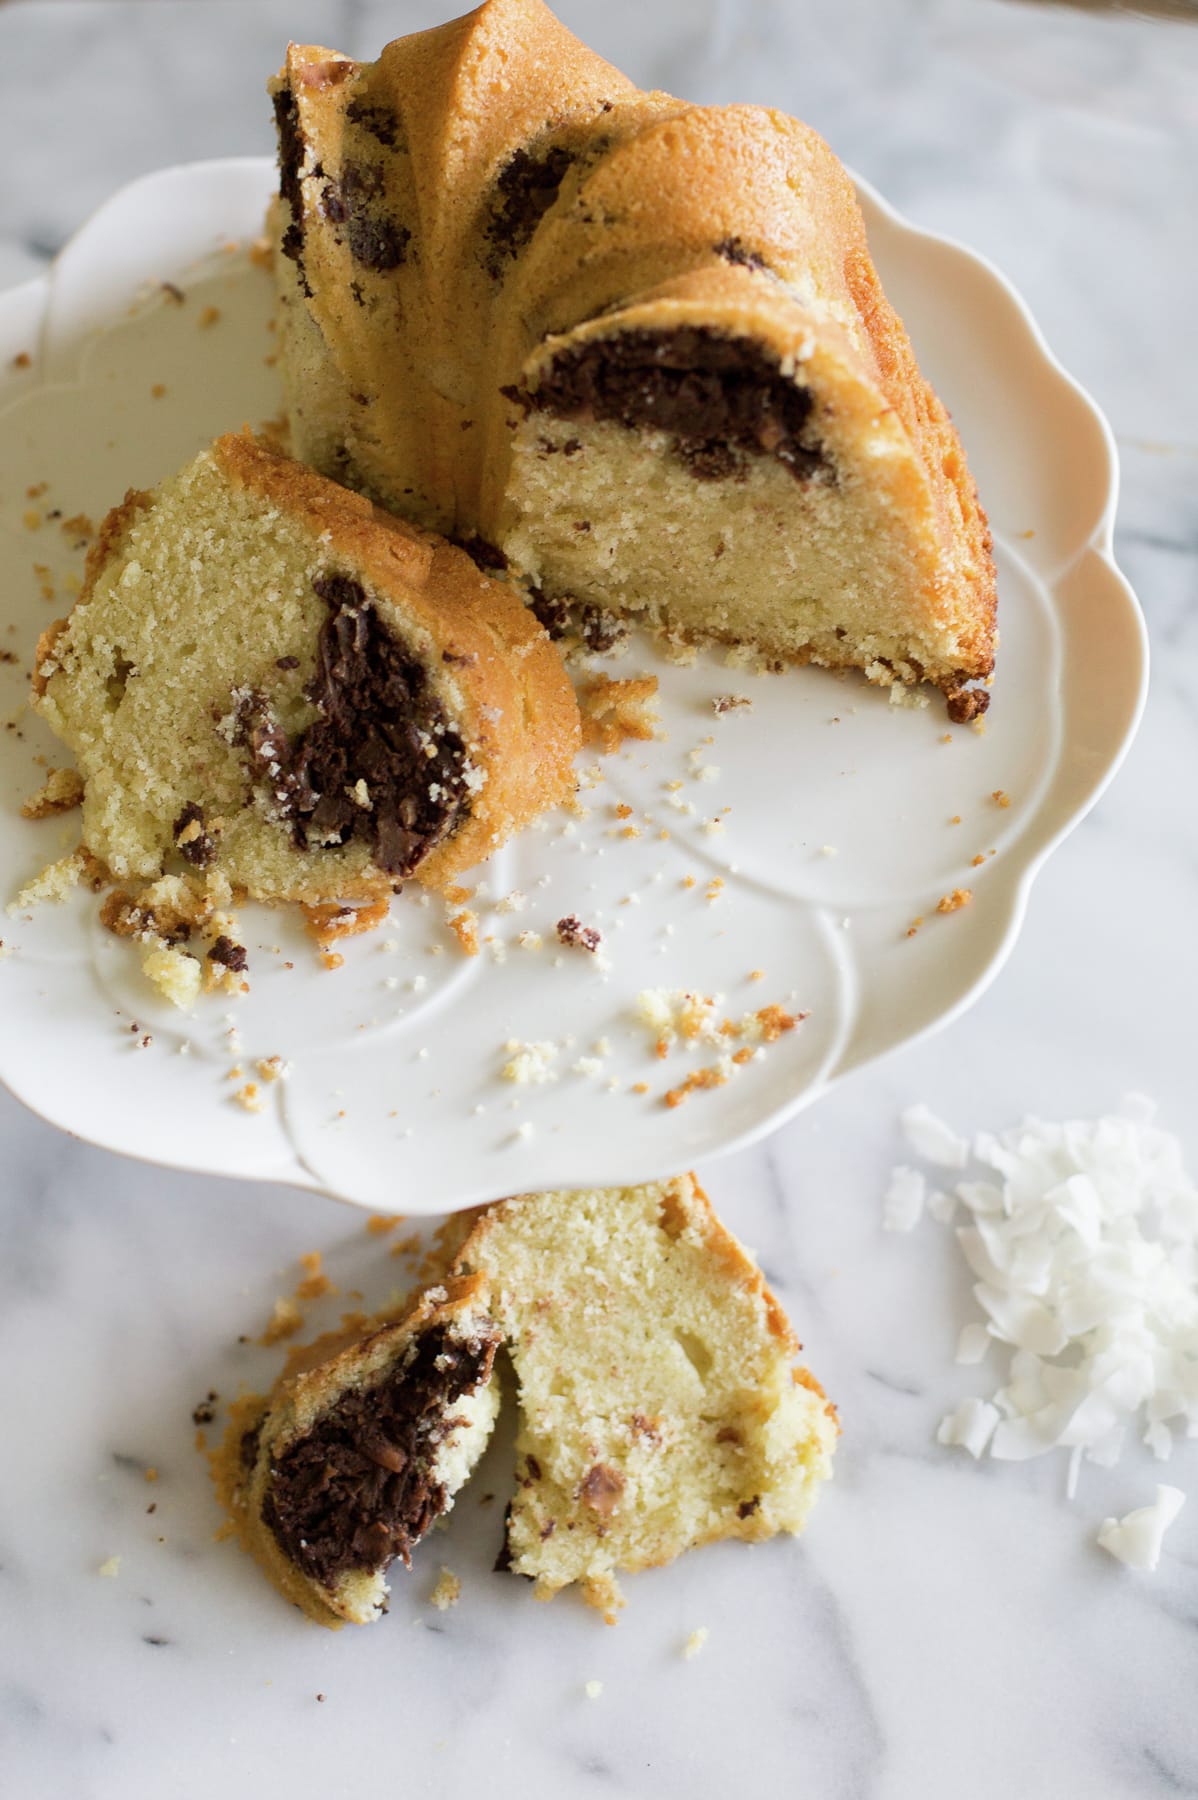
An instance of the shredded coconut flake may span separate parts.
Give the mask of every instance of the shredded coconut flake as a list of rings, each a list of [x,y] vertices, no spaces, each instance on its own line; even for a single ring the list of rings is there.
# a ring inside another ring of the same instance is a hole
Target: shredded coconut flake
[[[883,1201],[883,1229],[894,1232],[909,1232],[917,1225],[923,1214],[927,1192],[925,1179],[921,1173],[908,1167],[900,1166],[893,1170]]]
[[[950,1129],[945,1123],[936,1117],[926,1105],[919,1103],[906,1109],[900,1117],[903,1133],[910,1148],[925,1160],[941,1167],[956,1169],[964,1168],[968,1160],[969,1148],[968,1142]]]
[[[990,1403],[974,1398],[964,1400],[958,1408],[942,1420],[937,1432],[937,1441],[945,1445],[963,1447],[976,1459],[982,1454],[990,1440],[1000,1417],[997,1409]]]
[[[1155,1126],[1151,1106],[1134,1096],[1118,1114],[1057,1124],[1030,1119],[1001,1135],[979,1134],[972,1149],[979,1177],[960,1180],[949,1199],[970,1217],[955,1236],[975,1279],[973,1293],[986,1319],[966,1326],[958,1344],[957,1361],[979,1363],[992,1342],[1010,1351],[1005,1379],[988,1398],[974,1397],[941,1424],[939,1440],[1002,1460],[1023,1460],[1062,1447],[1070,1452],[1069,1492],[1073,1492],[1082,1460],[1112,1468],[1136,1434],[1162,1459],[1170,1454],[1175,1433],[1198,1437],[1198,1190],[1183,1166],[1180,1141]],[[1139,1567],[1154,1567],[1161,1533],[1173,1515],[1158,1504],[1103,1527],[1103,1546]],[[956,1159],[963,1141],[921,1106],[903,1114],[907,1136],[941,1167]],[[893,1175],[886,1206],[905,1195],[906,1170]]]
[[[1155,1501],[1147,1506],[1136,1509],[1119,1519],[1107,1518],[1097,1534],[1097,1543],[1129,1568],[1152,1573],[1158,1567],[1164,1533],[1176,1518],[1185,1502],[1185,1496],[1181,1490],[1167,1485],[1157,1485]]]

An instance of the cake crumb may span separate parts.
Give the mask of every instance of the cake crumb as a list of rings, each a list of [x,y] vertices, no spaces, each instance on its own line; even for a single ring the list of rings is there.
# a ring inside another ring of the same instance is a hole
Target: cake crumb
[[[116,1579],[119,1575],[122,1558],[118,1555],[113,1554],[98,1566],[97,1574],[103,1578]]]
[[[366,1221],[365,1230],[369,1235],[378,1236],[388,1235],[404,1220],[404,1215],[400,1214],[389,1215],[385,1214],[373,1214]]]
[[[157,399],[165,396],[167,391],[166,384],[159,382],[152,384],[150,391],[151,396]]]
[[[622,680],[600,677],[588,686],[579,697],[583,718],[583,742],[607,753],[615,752],[625,740],[651,741],[655,735],[658,718],[654,704],[658,689],[657,676],[643,676]]]
[[[323,1271],[323,1257],[320,1251],[304,1253],[299,1259],[300,1265],[306,1273],[294,1290],[294,1299],[299,1300],[315,1300],[337,1292],[337,1288]]]
[[[286,1079],[290,1072],[290,1064],[281,1055],[276,1054],[256,1060],[255,1067],[261,1079],[268,1083]]]
[[[85,852],[80,847],[68,856],[48,865],[21,890],[7,908],[10,915],[45,902],[62,903],[84,875],[87,864]]]
[[[84,786],[82,779],[74,768],[52,768],[48,770],[46,779],[41,788],[24,802],[20,809],[22,818],[37,820],[71,810],[82,801]]]
[[[257,1341],[263,1347],[269,1347],[295,1334],[303,1325],[303,1313],[294,1298],[278,1297],[275,1302],[271,1317],[264,1331]]]
[[[203,983],[203,969],[198,959],[187,952],[162,940],[158,940],[143,951],[141,958],[142,972],[164,997],[181,1010],[188,1010],[197,1003]]]
[[[527,1042],[511,1039],[503,1046],[508,1059],[500,1071],[504,1080],[521,1085],[537,1085],[556,1080],[558,1076],[552,1066],[558,1054],[557,1046],[551,1041],[535,1041]]]
[[[209,304],[204,306],[199,315],[197,323],[200,329],[210,328],[221,319],[221,310],[214,305]]]
[[[1011,804],[1010,796],[1003,790],[1000,789],[992,791],[991,798],[998,807],[1003,809],[1008,808]]]
[[[450,916],[447,923],[456,936],[465,954],[475,956],[479,954],[478,917],[472,910],[464,910]]]
[[[715,696],[711,703],[713,711],[718,717],[734,710],[741,709],[752,710],[753,701],[749,696],[731,693]]]
[[[386,897],[357,906],[335,902],[301,903],[307,931],[326,952],[330,945],[342,938],[360,934],[377,928],[388,917],[389,901]],[[325,966],[340,966],[340,958],[336,964]]]
[[[594,1679],[586,1682],[584,1688],[585,1696],[591,1700],[599,1699],[604,1691],[604,1685],[602,1681]]]
[[[63,535],[73,540],[75,548],[81,548],[96,536],[96,527],[91,517],[83,512],[62,520],[60,528]]]
[[[721,1068],[708,1066],[694,1071],[687,1075],[681,1084],[665,1093],[664,1102],[667,1107],[674,1109],[684,1103],[691,1093],[714,1088],[725,1085],[728,1079],[727,1075]]]
[[[940,898],[937,904],[937,912],[944,914],[952,913],[968,905],[972,899],[972,890],[968,889],[957,888]]]
[[[429,1597],[431,1605],[440,1611],[445,1611],[456,1605],[460,1597],[462,1584],[460,1578],[446,1567],[442,1565],[438,1579]]]
[[[16,369],[21,370],[29,369],[31,366],[31,358],[28,352],[22,351],[15,354],[11,360],[11,366]]]
[[[705,1627],[698,1627],[690,1633],[683,1648],[683,1656],[685,1660],[692,1660],[701,1652],[709,1637],[709,1629]]]
[[[596,928],[584,925],[576,915],[570,914],[557,921],[556,932],[559,940],[565,947],[576,948],[592,953],[597,951],[602,940],[601,934]]]
[[[233,1098],[240,1107],[247,1112],[256,1114],[263,1112],[265,1104],[257,1084],[251,1082],[246,1084],[234,1093]]]

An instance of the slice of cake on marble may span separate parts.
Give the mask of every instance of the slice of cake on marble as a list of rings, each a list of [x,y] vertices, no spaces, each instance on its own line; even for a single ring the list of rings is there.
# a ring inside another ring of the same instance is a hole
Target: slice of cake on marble
[[[437,1518],[445,1514],[484,1450],[500,1404],[492,1367],[499,1334],[489,1315],[487,1278],[475,1276],[427,1289],[402,1321],[381,1326],[310,1367],[297,1359],[250,1427],[241,1417],[226,1445],[217,1479],[243,1542],[284,1595],[321,1624],[372,1623],[386,1611],[387,1569],[397,1559],[409,1566],[411,1553]]]
[[[457,1255],[455,1270],[489,1278],[492,1314],[514,1366],[518,1412],[517,1489],[508,1511],[506,1561],[512,1570],[535,1579],[544,1598],[573,1582],[610,1618],[620,1600],[614,1574],[666,1563],[690,1547],[728,1537],[754,1541],[803,1528],[821,1483],[828,1478],[838,1429],[834,1411],[815,1380],[794,1361],[800,1347],[781,1309],[746,1251],[722,1225],[692,1175],[626,1189],[527,1195],[498,1203],[478,1217]]]
[[[153,493],[132,492],[104,523],[74,612],[45,633],[38,649],[33,706],[75,753],[83,785],[83,843],[117,881],[154,882],[174,872],[268,901],[328,902],[386,897],[405,876],[442,889],[539,812],[569,795],[579,728],[576,702],[559,654],[512,590],[485,577],[465,553],[394,518],[245,433],[222,437]]]

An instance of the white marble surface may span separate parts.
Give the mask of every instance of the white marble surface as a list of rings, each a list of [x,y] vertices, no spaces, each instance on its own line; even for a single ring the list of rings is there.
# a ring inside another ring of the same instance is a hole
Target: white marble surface
[[[1147,1499],[1160,1469],[1136,1453],[1112,1474],[1090,1469],[1070,1505],[1060,1464],[978,1466],[932,1442],[936,1420],[972,1383],[950,1360],[969,1291],[947,1235],[931,1224],[905,1240],[878,1231],[879,1193],[897,1146],[895,1110],[923,1097],[964,1127],[1106,1109],[1129,1086],[1153,1093],[1198,1164],[1194,1107],[1198,884],[1193,776],[1198,750],[1198,410],[1191,323],[1198,273],[1198,26],[992,0],[574,1],[565,18],[639,79],[704,99],[759,99],[802,113],[909,215],[984,250],[1022,286],[1056,350],[1109,411],[1126,463],[1119,552],[1146,605],[1156,655],[1153,695],[1139,741],[1112,792],[1040,876],[1020,945],[994,989],[957,1025],[837,1091],[765,1146],[707,1171],[711,1193],[777,1284],[844,1419],[837,1478],[803,1543],[711,1549],[628,1583],[629,1608],[614,1632],[565,1598],[541,1609],[519,1582],[490,1573],[506,1476],[501,1448],[377,1630],[329,1635],[300,1622],[213,1533],[217,1522],[189,1415],[197,1400],[262,1378],[270,1358],[236,1343],[294,1283],[299,1253],[320,1247],[337,1281],[381,1297],[393,1271],[356,1214],[293,1192],[175,1177],[81,1148],[0,1098],[0,1350],[7,1373],[0,1408],[0,1790],[22,1800],[208,1800],[216,1793],[628,1796],[710,1795],[766,1783],[788,1793],[875,1800],[1160,1795],[1198,1792],[1198,1446],[1178,1451],[1167,1477],[1192,1493],[1154,1578],[1130,1575],[1092,1546],[1098,1521]],[[0,282],[33,274],[98,201],[133,174],[169,161],[270,147],[261,85],[290,34],[365,53],[440,14],[439,0],[138,4],[34,2],[0,11],[0,106],[17,174],[0,187]],[[464,1577],[463,1601],[445,1616],[426,1605],[441,1560]],[[685,1663],[680,1646],[697,1625],[712,1631],[701,1657]]]

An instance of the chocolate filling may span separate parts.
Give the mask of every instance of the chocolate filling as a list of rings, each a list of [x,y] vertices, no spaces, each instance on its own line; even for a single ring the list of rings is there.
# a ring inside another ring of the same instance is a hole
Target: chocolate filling
[[[771,455],[802,481],[830,468],[811,427],[812,397],[810,391],[783,374],[777,359],[751,339],[722,334],[702,326],[659,331],[637,329],[591,340],[557,356],[534,391],[504,390],[527,410],[544,411],[562,419],[613,422],[631,430],[658,429],[672,434],[675,450],[696,476],[711,480],[742,472],[748,455]]]
[[[359,162],[347,158],[343,163],[340,179],[325,182],[322,205],[325,215],[333,225],[344,226],[351,257],[358,263],[377,272],[386,272],[404,263],[412,233],[378,205],[385,188],[384,170],[380,164]]]
[[[313,588],[330,610],[318,637],[317,672],[305,691],[321,716],[290,741],[260,691],[238,691],[232,739],[246,748],[253,775],[269,789],[276,817],[290,820],[296,847],[341,846],[356,838],[368,841],[375,864],[395,877],[409,875],[436,844],[452,833],[465,811],[468,795],[465,746],[430,689],[427,671],[381,624],[360,583],[340,574],[317,576]]]
[[[433,1472],[437,1452],[455,1423],[452,1408],[489,1379],[499,1334],[485,1330],[467,1344],[438,1327],[420,1337],[412,1360],[370,1388],[348,1390],[303,1438],[290,1446],[273,1466],[261,1515],[287,1557],[307,1575],[326,1585],[349,1569],[382,1570],[397,1556],[408,1566],[412,1549],[447,1505],[448,1494]]]
[[[280,196],[290,209],[290,222],[284,230],[280,246],[283,254],[296,263],[300,287],[305,296],[311,296],[303,261],[303,204],[300,172],[302,167],[304,150],[297,105],[289,87],[276,93],[274,97],[274,110],[279,144]]]
[[[517,149],[497,177],[492,215],[483,232],[487,248],[483,254],[484,265],[491,276],[497,278],[502,274],[505,262],[516,256],[531,239],[541,220],[556,200],[562,182],[575,159],[570,151],[557,144],[537,153],[523,146]]]

